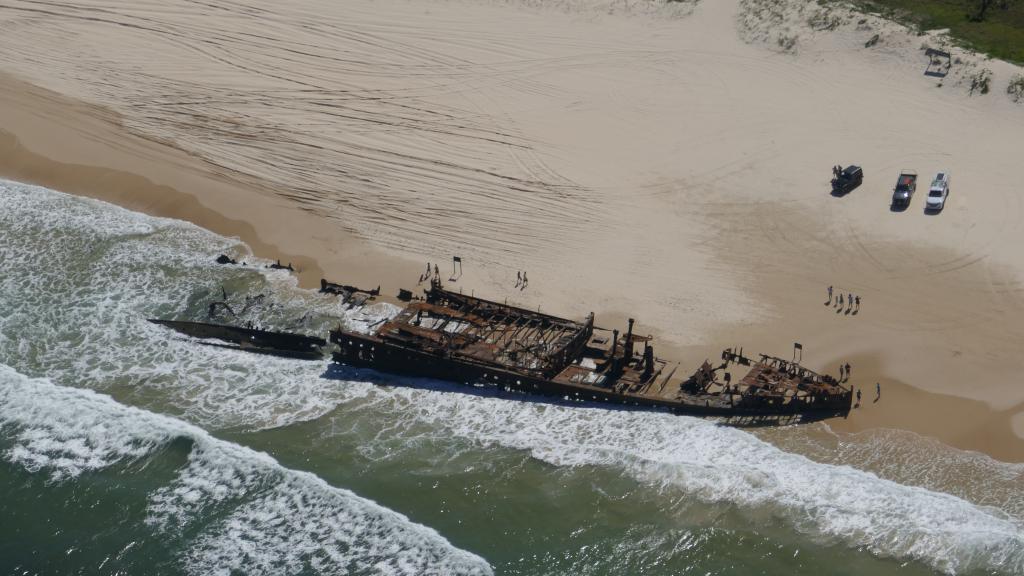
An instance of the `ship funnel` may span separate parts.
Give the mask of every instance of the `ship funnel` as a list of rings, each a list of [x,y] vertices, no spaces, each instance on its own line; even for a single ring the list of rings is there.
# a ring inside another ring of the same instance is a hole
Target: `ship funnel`
[[[654,367],[654,359],[653,346],[648,345],[645,341],[643,360],[643,367],[642,380],[647,381],[653,373]]]
[[[632,359],[633,353],[633,339],[632,341],[633,328],[635,321],[633,318],[629,318],[624,351],[624,357],[627,363]]]

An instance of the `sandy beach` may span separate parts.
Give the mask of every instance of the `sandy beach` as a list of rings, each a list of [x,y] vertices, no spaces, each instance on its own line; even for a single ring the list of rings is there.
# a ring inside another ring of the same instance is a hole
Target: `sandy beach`
[[[956,52],[959,62],[944,81],[926,75],[922,45],[942,39],[914,36],[895,25],[835,10],[829,30],[812,27],[814,6],[792,0],[775,12],[752,0],[653,3],[402,0],[313,1],[293,6],[250,0],[215,7],[181,2],[142,2],[116,7],[93,1],[57,6],[14,0],[0,9],[0,176],[111,201],[146,213],[183,219],[247,242],[258,256],[294,263],[304,286],[314,286],[320,277],[395,291],[414,286],[425,261],[438,263],[446,277],[457,254],[465,269],[453,286],[573,318],[594,310],[601,325],[631,317],[661,341],[658,354],[695,364],[731,345],[788,357],[795,341],[803,344],[805,365],[832,372],[848,361],[865,400],[847,419],[828,423],[842,433],[886,427],[909,430],[1007,461],[1024,461],[1024,284],[1024,204],[1017,192],[1024,137],[1024,109],[1003,94],[1014,67]],[[851,163],[865,167],[864,185],[843,198],[829,195],[830,166]],[[953,173],[949,204],[940,215],[923,213],[927,182],[944,169]],[[919,188],[909,210],[890,211],[892,185],[905,167],[920,173]],[[969,95],[969,75],[986,66],[994,72],[992,93]],[[857,314],[825,304],[828,288],[863,299]],[[531,280],[526,291],[512,287],[523,269]]]

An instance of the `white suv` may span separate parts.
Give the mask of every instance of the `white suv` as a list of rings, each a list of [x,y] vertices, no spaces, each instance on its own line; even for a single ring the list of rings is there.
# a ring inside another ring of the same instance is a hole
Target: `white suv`
[[[926,209],[930,211],[939,211],[943,209],[949,193],[950,180],[950,176],[949,172],[939,172],[931,184],[926,202]]]

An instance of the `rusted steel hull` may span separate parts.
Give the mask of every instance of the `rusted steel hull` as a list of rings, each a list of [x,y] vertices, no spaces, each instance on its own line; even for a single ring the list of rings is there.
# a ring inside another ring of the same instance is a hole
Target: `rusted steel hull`
[[[321,338],[298,334],[219,324],[176,320],[149,319],[150,322],[164,326],[193,337],[203,339],[214,339],[228,343],[228,347],[256,353],[304,359],[316,359],[324,356],[322,348],[328,343]]]
[[[714,403],[698,395],[679,398],[659,398],[620,392],[613,389],[562,382],[444,356],[382,341],[374,336],[342,331],[332,331],[330,339],[338,347],[333,356],[336,362],[350,366],[370,368],[382,372],[421,378],[429,378],[473,386],[488,386],[507,391],[574,401],[612,404],[631,408],[698,416],[733,417],[772,417],[806,415],[825,417],[844,415],[850,410],[849,398],[839,396],[819,402],[813,406],[789,403],[776,405],[749,398],[730,404],[719,400]]]
[[[373,368],[379,371],[448,381],[579,402],[602,403],[691,415],[754,418],[816,415],[820,418],[848,413],[853,394],[832,377],[816,373],[788,360],[762,355],[758,361],[731,350],[723,352],[721,365],[705,362],[685,380],[672,380],[676,370],[655,355],[651,337],[635,333],[633,318],[624,333],[595,326],[593,313],[579,322],[444,289],[435,278],[421,299],[416,299],[369,334],[332,330],[330,338],[338,347],[333,359],[342,364]]]

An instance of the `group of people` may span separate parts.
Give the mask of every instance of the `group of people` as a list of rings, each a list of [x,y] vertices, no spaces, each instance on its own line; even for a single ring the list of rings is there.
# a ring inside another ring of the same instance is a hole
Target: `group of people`
[[[846,382],[849,380],[851,372],[851,367],[849,363],[840,364],[839,368],[840,376],[839,382],[842,383]]]
[[[436,279],[440,280],[441,272],[437,265],[427,262],[427,271],[420,275],[420,280],[416,284],[422,284],[428,280],[432,279]],[[529,280],[526,276],[526,273],[521,271],[516,271],[515,276],[515,287],[521,290],[525,290],[527,285],[529,285]]]
[[[832,171],[834,179],[835,178],[839,178],[843,170],[843,166],[839,165],[834,165]]]
[[[880,391],[880,382],[876,382],[876,397],[873,402],[877,403],[880,399],[881,392]],[[856,389],[856,402],[855,406],[859,406],[861,402],[862,395],[860,389]]]
[[[833,286],[829,286],[827,290],[828,292],[828,300],[823,304],[832,306],[837,309],[837,313],[854,314],[859,314],[861,299],[859,295],[856,296],[851,293],[847,293],[845,299],[843,293],[839,292],[836,298],[833,298],[834,294]]]
[[[427,262],[426,267],[425,273],[420,275],[418,282],[418,284],[423,282],[432,278],[440,279],[440,274],[438,266],[434,264],[432,269],[431,263]]]
[[[517,279],[515,287],[521,289],[519,290],[524,290],[528,284],[527,276],[525,271],[517,271]]]
[[[839,293],[836,298],[832,298],[835,295],[833,286],[828,286],[828,299],[824,305],[831,305],[837,309],[837,313],[845,311],[846,314],[855,314],[859,312],[860,308],[860,297],[856,296],[851,293],[847,293],[845,299],[843,293]],[[848,362],[839,366],[840,377],[839,382],[843,383],[850,381],[851,371],[851,366]],[[855,406],[859,406],[861,401],[862,395],[860,389],[855,389],[856,402]],[[879,402],[881,393],[880,383],[876,382],[876,397],[873,402]]]
[[[839,366],[840,377],[839,382],[841,383],[849,381],[851,374],[851,367],[849,363],[844,363]],[[876,382],[876,397],[873,401],[877,403],[880,399],[881,393],[880,382]],[[861,403],[862,395],[860,389],[855,389],[856,401],[855,407]]]

